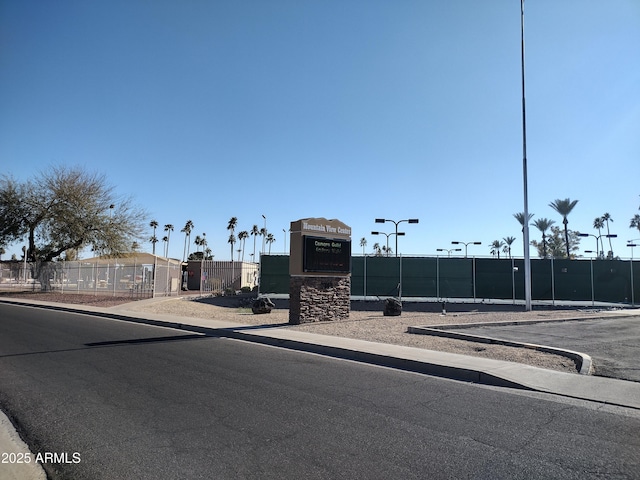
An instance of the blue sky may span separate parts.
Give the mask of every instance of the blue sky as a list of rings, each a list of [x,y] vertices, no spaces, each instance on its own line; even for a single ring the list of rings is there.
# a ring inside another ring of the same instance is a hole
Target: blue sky
[[[52,165],[82,166],[92,172],[104,173],[119,194],[130,196],[161,224],[174,224],[169,255],[182,258],[183,238],[179,231],[190,218],[195,224],[194,234],[205,233],[217,260],[229,259],[227,223],[232,216],[238,217],[238,231],[266,225],[276,238],[271,253],[282,252],[290,221],[310,217],[337,218],[352,227],[355,253],[361,237],[368,239],[367,251],[387,239],[370,235],[371,230],[394,231],[394,224],[375,225],[374,218],[402,219],[419,218],[420,224],[401,224],[400,253],[436,255],[436,248],[452,248],[451,241],[481,241],[484,245],[469,247],[469,254],[488,255],[491,241],[515,235],[514,255],[523,255],[520,227],[512,214],[523,210],[520,50],[520,4],[519,0],[205,1],[34,1],[0,0],[0,165],[3,172],[23,181]],[[569,228],[593,233],[593,219],[610,212],[615,254],[629,257],[626,240],[640,236],[627,226],[640,205],[640,7],[637,0],[527,0],[525,8],[527,129],[529,212],[562,222],[548,204],[559,197],[580,200],[569,218]],[[593,249],[594,238],[582,240],[583,249]],[[20,249],[12,245],[5,258]],[[532,240],[540,233],[531,227]]]

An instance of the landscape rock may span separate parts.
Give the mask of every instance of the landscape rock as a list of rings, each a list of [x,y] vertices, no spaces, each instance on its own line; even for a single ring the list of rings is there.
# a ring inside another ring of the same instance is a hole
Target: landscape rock
[[[252,305],[252,312],[255,314],[266,314],[271,313],[271,309],[275,308],[275,304],[267,297],[262,297],[254,301]]]
[[[402,312],[402,304],[400,300],[396,298],[389,298],[385,300],[384,311],[384,316],[400,316]]]

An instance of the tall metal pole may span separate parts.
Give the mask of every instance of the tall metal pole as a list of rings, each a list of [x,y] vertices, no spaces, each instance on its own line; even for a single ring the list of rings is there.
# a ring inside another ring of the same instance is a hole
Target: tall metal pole
[[[524,29],[524,0],[521,0],[521,67],[522,89],[522,117],[523,139],[523,169],[524,203],[523,239],[524,245],[525,307],[526,311],[531,311],[531,268],[529,246],[529,230],[528,191],[527,168],[526,137],[526,117],[525,94],[525,52]]]

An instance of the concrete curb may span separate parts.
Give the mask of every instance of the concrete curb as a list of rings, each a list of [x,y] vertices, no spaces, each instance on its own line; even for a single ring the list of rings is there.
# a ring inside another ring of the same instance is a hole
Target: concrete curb
[[[0,453],[10,456],[15,455],[15,462],[9,457],[8,462],[2,464],[2,471],[0,475],[1,479],[42,480],[46,480],[46,474],[43,468],[39,463],[35,461],[35,457],[30,451],[28,445],[22,440],[9,419],[4,413],[0,411]]]
[[[452,331],[442,330],[437,327],[418,327],[408,327],[407,331],[410,333],[436,336],[483,343],[501,345],[519,348],[524,348],[567,357],[574,361],[578,366],[578,372],[582,375],[591,375],[593,371],[592,360],[590,356],[580,352],[541,345],[500,339],[491,337],[460,333]],[[516,322],[503,322],[504,325],[509,325],[516,324]],[[446,326],[453,329],[456,326]],[[492,322],[491,326],[498,325]],[[486,327],[486,324],[481,325]],[[479,324],[474,325],[479,326]]]

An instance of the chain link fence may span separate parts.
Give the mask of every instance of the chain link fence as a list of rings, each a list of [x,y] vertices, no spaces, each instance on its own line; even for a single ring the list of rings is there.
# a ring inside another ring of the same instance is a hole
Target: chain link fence
[[[156,257],[153,263],[138,263],[133,257],[124,259],[101,259],[88,261],[32,262],[0,262],[0,291],[50,291],[60,293],[70,293],[117,296],[129,296],[139,298],[178,295],[180,287],[181,265],[177,262]]]

